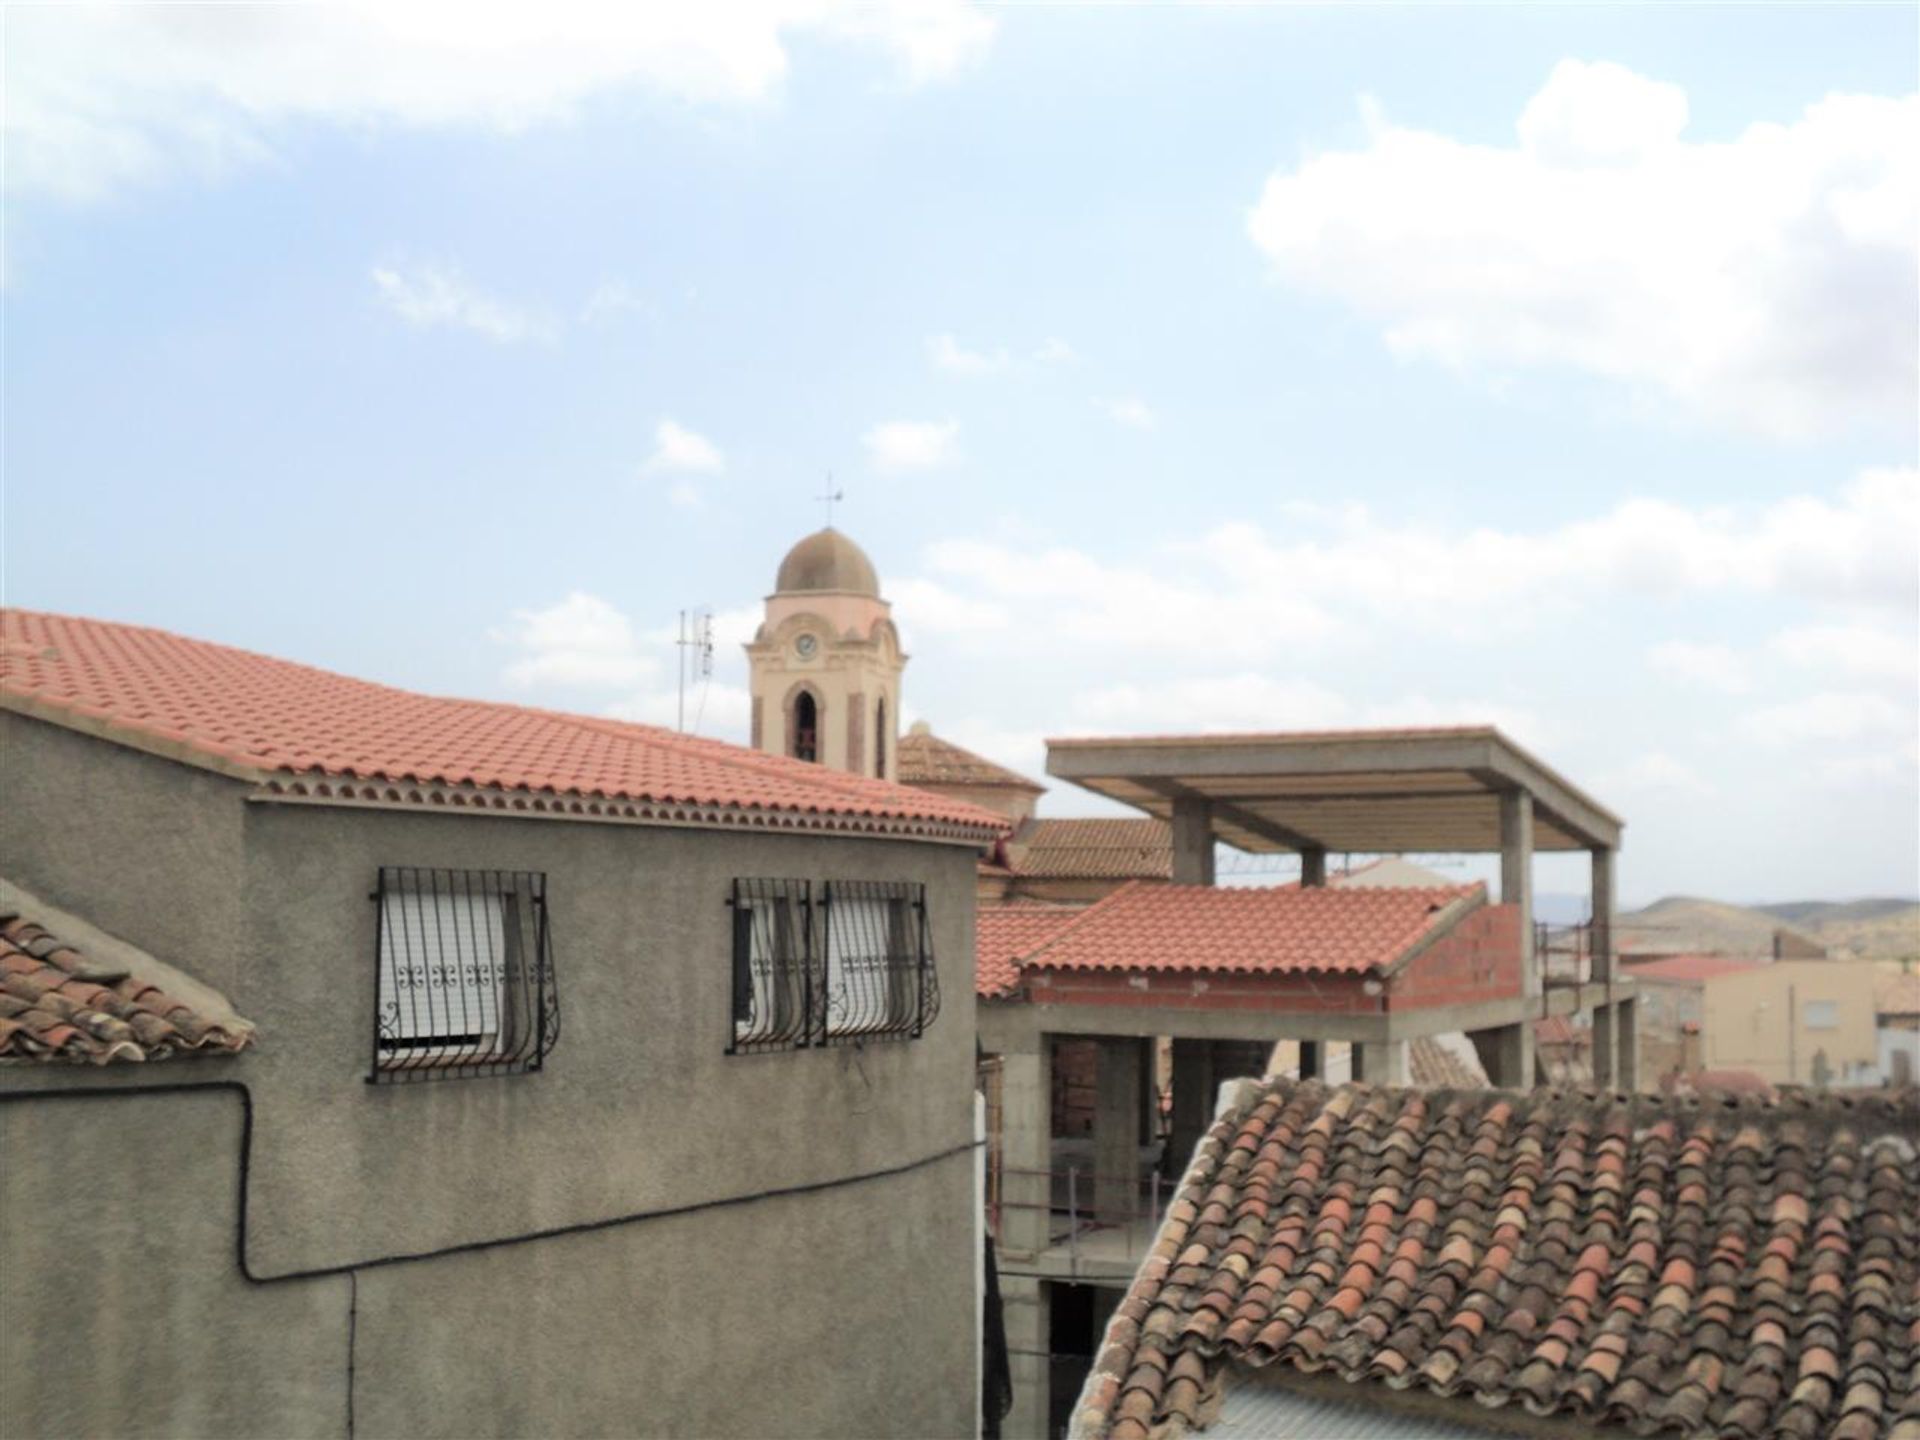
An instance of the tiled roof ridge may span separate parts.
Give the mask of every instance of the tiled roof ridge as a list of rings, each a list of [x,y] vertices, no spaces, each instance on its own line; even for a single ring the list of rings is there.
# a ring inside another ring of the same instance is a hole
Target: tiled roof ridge
[[[1920,1278],[1916,1278],[1915,1155],[1920,1146],[1920,1092],[1877,1091],[1861,1097],[1792,1087],[1762,1096],[1659,1097],[1583,1089],[1432,1091],[1274,1078],[1244,1082],[1198,1145],[1144,1262],[1108,1326],[1068,1431],[1073,1440],[1135,1440],[1179,1435],[1206,1416],[1228,1362],[1334,1373],[1361,1403],[1374,1383],[1632,1430],[1856,1440],[1920,1435]]]
[[[1085,926],[1089,920],[1103,914],[1124,896],[1149,886],[1152,883],[1136,879],[1129,881],[1083,908],[1080,914],[1057,930],[1041,945],[1018,959],[1017,966],[1023,968],[1073,932]]]
[[[548,784],[466,776],[431,762],[394,768],[297,763],[297,757],[276,758],[243,748],[209,727],[187,731],[18,680],[10,659],[40,659],[59,651],[58,641],[0,640],[0,697],[11,697],[30,714],[137,744],[159,744],[168,755],[177,748],[260,780],[320,775],[418,785],[472,786],[483,791],[649,801],[672,806],[713,806],[729,811],[864,816],[879,820],[927,820],[986,835],[1007,829],[1005,819],[968,803],[937,796],[942,814],[927,813],[928,795],[906,787],[642,723],[503,701],[432,695],[158,627],[7,607],[8,616],[17,622],[74,627],[99,644],[176,647],[210,669],[259,668],[364,705],[377,701],[405,709],[424,706],[443,717],[497,720],[507,726],[527,721],[652,749],[656,754],[692,759],[736,773],[801,787],[814,794],[786,806],[757,797],[720,799],[698,794],[623,795],[597,786]]]
[[[944,777],[930,774],[925,778],[900,783],[927,786],[942,784],[962,784],[1025,790],[1042,794],[1046,788],[1024,775],[929,730],[924,732],[912,732],[900,737],[896,747],[896,764],[901,771],[908,770],[910,757],[915,750],[926,749],[942,752],[976,773],[970,776]]]

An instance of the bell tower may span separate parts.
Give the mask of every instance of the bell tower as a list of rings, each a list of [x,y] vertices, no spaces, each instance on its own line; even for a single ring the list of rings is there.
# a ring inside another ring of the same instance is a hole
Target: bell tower
[[[765,617],[753,641],[747,644],[752,702],[750,743],[755,749],[810,761],[862,776],[896,777],[900,678],[906,659],[870,559],[854,542],[830,526],[795,544],[780,565],[774,592],[766,599]]]

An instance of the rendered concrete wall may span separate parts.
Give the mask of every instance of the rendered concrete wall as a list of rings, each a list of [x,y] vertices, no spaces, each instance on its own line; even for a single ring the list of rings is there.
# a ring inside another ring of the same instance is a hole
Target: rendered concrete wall
[[[1861,1083],[1878,1065],[1874,996],[1883,974],[1872,961],[1788,960],[1711,978],[1703,984],[1702,1052],[1707,1069],[1749,1069],[1771,1083],[1813,1084],[1816,1055],[1824,1053],[1831,1084]],[[1830,1029],[1808,1025],[1809,1005],[1831,1004],[1836,1022]]]
[[[254,1271],[271,1275],[471,1244],[805,1184],[834,1189],[359,1273],[356,1404],[362,1434],[970,1434],[975,1410],[971,1132],[973,855],[963,847],[250,803],[243,786],[34,722],[14,721],[7,736],[4,853],[16,879],[221,988],[260,1029],[259,1048],[240,1058],[96,1069],[7,1067],[0,1091],[242,1080],[256,1101],[249,1245]],[[230,1206],[238,1171],[236,1097],[222,1094],[9,1103],[0,1229],[10,1306],[29,1296],[31,1335],[10,1319],[1,1383],[18,1433],[343,1435],[345,1279],[251,1287],[235,1273]],[[392,1086],[366,1085],[374,996],[374,875],[382,863],[546,871],[564,1030],[543,1074]],[[739,874],[927,881],[943,1009],[929,1033],[913,1042],[730,1058],[728,881]],[[63,1392],[102,1394],[84,1427],[60,1419]],[[86,1376],[40,1373],[54,1354],[85,1358]],[[839,1184],[953,1149],[957,1153],[901,1175]],[[76,1231],[55,1200],[84,1194],[86,1223]]]

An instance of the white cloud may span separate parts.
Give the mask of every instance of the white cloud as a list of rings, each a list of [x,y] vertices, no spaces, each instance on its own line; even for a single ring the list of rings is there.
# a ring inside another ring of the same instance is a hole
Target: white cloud
[[[1877,693],[1828,691],[1756,709],[1743,719],[1743,728],[1755,739],[1769,746],[1784,747],[1813,743],[1851,743],[1903,732],[1911,733],[1914,713]]]
[[[1862,410],[1911,417],[1916,387],[1916,234],[1920,232],[1920,96],[1829,95],[1788,123],[1756,123],[1728,142],[1687,141],[1685,93],[1612,64],[1563,61],[1521,112],[1514,146],[1482,145],[1388,123],[1371,111],[1365,148],[1316,154],[1271,175],[1249,218],[1250,235],[1289,282],[1348,303],[1379,321],[1394,354],[1476,371],[1555,367],[1600,376],[1692,412],[1783,435],[1818,431]]]
[[[1908,625],[1920,599],[1920,562],[1910,538],[1920,527],[1920,471],[1874,471],[1828,497],[1799,496],[1747,513],[1646,500],[1627,501],[1601,516],[1542,530],[1450,529],[1381,523],[1363,508],[1294,514],[1286,540],[1275,539],[1255,524],[1233,523],[1126,564],[1106,561],[1068,547],[1023,547],[969,540],[940,541],[926,551],[931,575],[957,596],[1003,604],[1063,643],[1116,651],[1186,653],[1204,636],[1210,654],[1232,663],[1252,662],[1367,633],[1435,633],[1468,640],[1540,627],[1604,595],[1770,594],[1889,613]]]
[[[654,450],[643,467],[649,472],[691,475],[709,475],[721,473],[725,469],[724,456],[710,440],[669,418],[664,418],[656,425]]]
[[[456,270],[425,264],[407,272],[380,266],[370,272],[382,302],[411,326],[418,328],[444,327],[467,330],[499,343],[531,341],[552,342],[559,332],[553,319],[542,312],[513,305],[473,289]]]
[[[935,468],[953,463],[958,457],[959,421],[947,420],[935,422],[898,421],[883,422],[870,428],[862,439],[872,465],[883,473]]]
[[[922,577],[885,580],[881,590],[891,601],[896,619],[908,636],[923,631],[951,635],[1001,634],[1011,626],[1011,613],[1003,603],[962,595],[938,582]]]
[[[581,307],[580,319],[588,325],[607,323],[620,314],[643,313],[648,309],[647,302],[623,280],[607,280],[595,287]]]
[[[1774,637],[1773,646],[1781,655],[1797,664],[1834,670],[1865,680],[1884,680],[1911,686],[1920,670],[1920,624],[1910,625],[1903,633],[1867,624],[1798,626],[1782,631]]]
[[[1157,422],[1157,415],[1145,402],[1136,397],[1119,397],[1095,401],[1102,410],[1116,423],[1128,428],[1143,430],[1153,429]]]
[[[908,84],[943,79],[985,54],[995,31],[992,17],[964,0],[893,0],[889,3],[781,0],[751,5],[620,5],[598,0],[385,0],[333,5],[193,7],[148,5],[15,7],[8,14],[5,124],[10,186],[82,201],[185,173],[215,173],[269,157],[280,131],[300,121],[349,126],[478,127],[508,132],[569,119],[590,97],[631,87],[695,103],[753,103],[774,95],[786,74],[792,37],[819,34],[881,51]]]
[[[927,337],[926,348],[929,361],[936,369],[955,375],[974,377],[1018,371],[1030,373],[1034,370],[1067,362],[1075,358],[1072,348],[1063,340],[1052,336],[1024,358],[1018,357],[1003,346],[990,351],[969,349],[949,332]]]
[[[1005,348],[990,353],[966,349],[953,335],[944,333],[929,337],[926,344],[929,361],[937,369],[964,376],[978,376],[1004,371],[1013,361]]]
[[[1661,751],[1651,751],[1639,756],[1626,766],[1600,777],[1596,787],[1602,793],[1617,790],[1635,794],[1693,796],[1702,796],[1712,793],[1712,787],[1691,768],[1671,755]]]
[[[610,603],[581,591],[572,591],[561,601],[544,609],[515,611],[509,624],[492,632],[492,638],[520,652],[504,671],[507,683],[520,688],[555,686],[586,688],[630,687],[650,682],[660,668],[655,658],[644,652],[628,618]]]
[[[1469,699],[1440,701],[1414,693],[1386,702],[1359,704],[1317,682],[1251,672],[1179,679],[1152,685],[1120,684],[1082,693],[1073,703],[1073,723],[1104,733],[1226,733],[1305,729],[1495,725],[1511,737],[1538,746],[1546,730],[1532,711],[1500,702]]]
[[[1686,683],[1727,694],[1745,693],[1751,686],[1751,680],[1745,660],[1730,647],[1721,644],[1668,641],[1651,647],[1647,653],[1648,663],[1657,672]]]
[[[714,681],[707,683],[691,678],[685,698],[685,722],[688,733],[729,736],[744,744],[750,724],[751,694],[745,687]],[[679,722],[682,702],[677,688],[665,688],[631,697],[608,706],[604,712],[613,718],[670,728]]]

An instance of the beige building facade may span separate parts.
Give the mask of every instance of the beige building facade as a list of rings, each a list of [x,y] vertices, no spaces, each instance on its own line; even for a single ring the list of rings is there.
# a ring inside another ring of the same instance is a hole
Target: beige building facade
[[[1750,1070],[1771,1084],[1857,1085],[1879,1083],[1874,994],[1884,974],[1871,962],[1787,959],[1717,976],[1704,982],[1701,1045],[1702,1064],[1709,1070]]]

